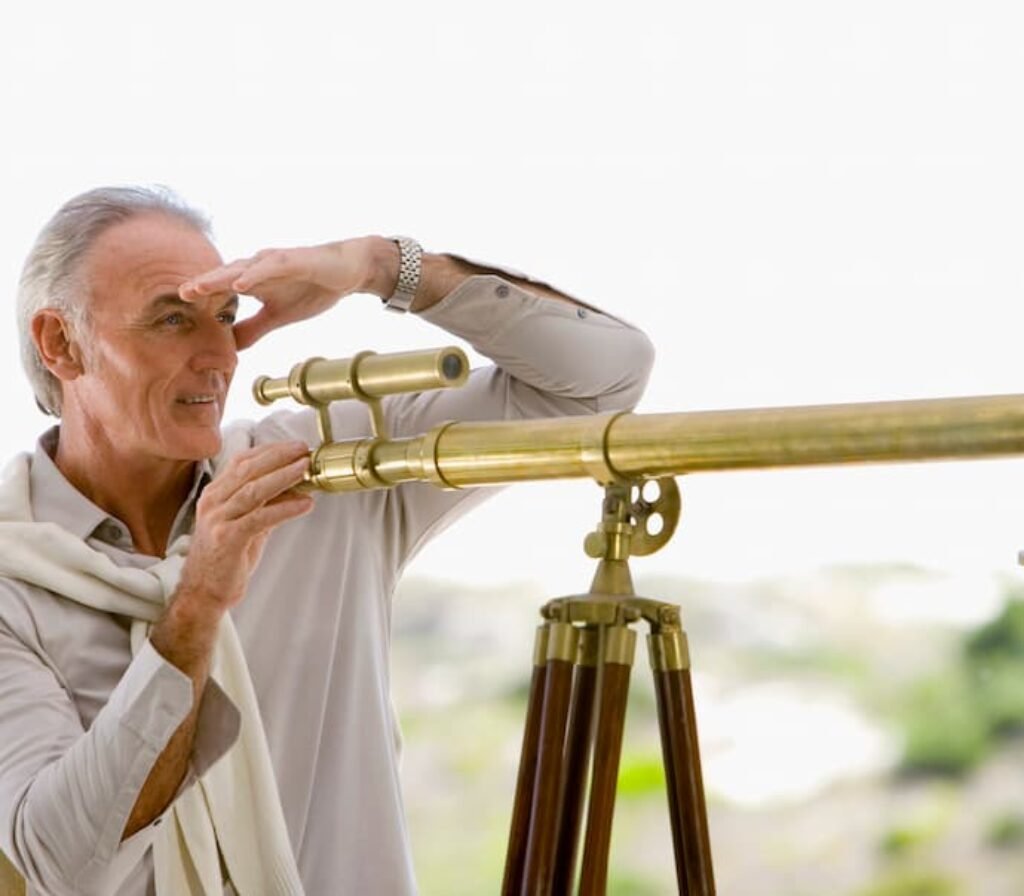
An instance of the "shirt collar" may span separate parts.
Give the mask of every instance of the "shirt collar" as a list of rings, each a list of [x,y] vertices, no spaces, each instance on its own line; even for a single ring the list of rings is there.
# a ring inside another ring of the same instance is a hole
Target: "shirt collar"
[[[69,532],[84,540],[93,536],[97,529],[109,522],[124,525],[78,491],[64,476],[52,459],[59,436],[59,427],[52,427],[39,438],[33,456],[30,471],[30,497],[33,520],[56,523]],[[171,538],[176,537],[186,520],[190,528],[195,504],[203,488],[212,477],[212,465],[208,459],[195,464],[194,479],[189,493],[176,518]]]

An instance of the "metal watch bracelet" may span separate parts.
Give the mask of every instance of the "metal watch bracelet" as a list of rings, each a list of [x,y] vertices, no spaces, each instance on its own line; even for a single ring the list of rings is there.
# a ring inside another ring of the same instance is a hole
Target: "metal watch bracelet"
[[[422,248],[418,242],[411,238],[400,236],[389,237],[399,246],[400,258],[398,279],[394,293],[385,300],[384,307],[392,312],[405,313],[409,311],[420,281],[421,271]]]

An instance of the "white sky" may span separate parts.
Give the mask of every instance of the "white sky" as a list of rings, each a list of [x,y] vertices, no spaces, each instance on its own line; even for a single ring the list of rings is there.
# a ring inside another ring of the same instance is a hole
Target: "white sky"
[[[70,195],[101,183],[163,182],[211,212],[224,255],[376,232],[415,234],[429,250],[462,252],[532,271],[643,326],[653,337],[660,357],[641,412],[1021,392],[1024,179],[1022,12],[1013,2],[640,2],[624,5],[534,3],[19,4],[0,13],[0,274],[12,311],[0,318],[0,374],[7,383],[0,455],[29,447],[43,425],[17,364],[12,299],[21,262],[40,225]],[[685,520],[671,546],[633,569],[738,578],[838,561],[902,560],[955,570],[1014,571],[1016,549],[1024,544],[1021,460],[857,469],[708,475],[683,482]],[[542,579],[556,592],[582,590],[590,574],[579,543],[598,516],[598,493],[587,483],[517,486],[447,534],[417,560],[416,571],[472,580]],[[321,321],[273,336],[243,357],[230,415],[255,413],[246,393],[255,374],[280,374],[302,357],[443,344],[447,338],[421,322],[382,314],[376,301],[357,297]]]

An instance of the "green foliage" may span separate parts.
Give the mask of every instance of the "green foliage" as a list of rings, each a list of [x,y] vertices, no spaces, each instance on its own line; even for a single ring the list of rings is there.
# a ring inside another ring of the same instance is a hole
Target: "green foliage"
[[[881,851],[890,857],[897,857],[902,856],[910,852],[920,844],[921,840],[918,831],[912,828],[904,827],[895,827],[888,830],[884,833],[880,843]]]
[[[981,661],[999,656],[1020,658],[1024,657],[1024,590],[1016,588],[1007,592],[1007,599],[1001,614],[995,619],[979,627],[965,641],[965,652],[970,660]]]
[[[997,733],[1005,733],[1024,727],[1024,601],[1020,592],[1014,592],[997,618],[977,629],[965,640],[964,655],[970,684],[993,731]]]
[[[910,690],[902,720],[904,728],[904,756],[901,764],[904,771],[960,775],[972,769],[988,752],[993,740],[1024,728],[1024,591],[1009,592],[1007,602],[997,618],[977,628],[964,639],[961,656],[940,674],[918,681]]]
[[[657,880],[628,873],[618,873],[612,870],[609,877],[608,888],[608,896],[660,896],[664,891],[663,887]]]
[[[960,809],[958,800],[953,796],[957,791],[942,787],[929,789],[930,797],[927,802],[918,804],[913,811],[892,825],[883,835],[879,844],[880,850],[890,860],[902,860],[912,856],[918,860],[924,848],[939,841],[948,830]]]
[[[767,673],[794,676],[805,676],[815,678],[825,678],[858,686],[864,683],[870,673],[869,661],[864,657],[828,645],[813,644],[803,647],[783,650],[764,648],[750,648],[749,662],[751,673],[761,676]]]
[[[995,816],[989,823],[985,832],[985,842],[990,846],[1001,849],[1019,847],[1024,841],[1024,815],[1016,811],[1008,811]]]
[[[1024,727],[1024,656],[999,655],[984,659],[977,659],[969,663],[966,671],[969,686],[979,713],[986,721],[991,731],[998,735],[1011,733]]]
[[[903,857],[934,838],[933,832],[914,826],[900,826],[891,828],[884,833],[880,845],[881,851],[887,856],[891,858]]]
[[[964,892],[956,880],[934,872],[922,871],[902,871],[889,876],[858,892],[857,896],[959,896]]]
[[[904,750],[901,767],[904,772],[961,775],[975,766],[986,754],[989,744],[989,727],[978,703],[971,694],[962,672],[957,670],[919,682],[912,689],[904,717]]]
[[[620,762],[617,793],[620,798],[642,798],[654,793],[666,794],[666,782],[662,758],[660,754],[625,755]]]

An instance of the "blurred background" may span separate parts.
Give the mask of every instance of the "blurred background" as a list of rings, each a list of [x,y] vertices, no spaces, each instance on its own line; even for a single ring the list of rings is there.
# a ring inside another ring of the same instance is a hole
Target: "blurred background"
[[[21,262],[42,223],[70,195],[103,183],[163,182],[211,213],[224,256],[376,232],[415,234],[429,251],[451,251],[524,269],[645,328],[659,352],[642,413],[1022,392],[1020,387],[1024,225],[1023,10],[1011,0],[690,2],[469,4],[184,3],[169,5],[44,3],[8,5],[0,15],[0,272],[11,310],[0,319],[0,375],[7,384],[2,455],[29,448],[47,422],[35,409],[18,364],[12,302]],[[929,896],[1024,893],[1024,742],[1024,638],[1015,553],[1024,540],[1021,460],[699,476],[683,481],[683,524],[669,547],[633,565],[640,592],[681,603],[690,634],[717,875],[722,893]],[[435,542],[417,560],[397,599],[394,686],[406,733],[405,783],[416,858],[424,894],[475,894],[498,889],[537,607],[547,598],[584,590],[593,572],[580,543],[599,516],[599,490],[585,482],[511,487]],[[641,662],[635,672],[615,829],[614,893],[670,893],[672,865],[649,677]],[[356,296],[321,320],[276,333],[243,355],[229,418],[258,413],[246,391],[254,375],[282,373],[301,357],[438,345],[447,337],[421,321],[381,314],[376,300]]]

